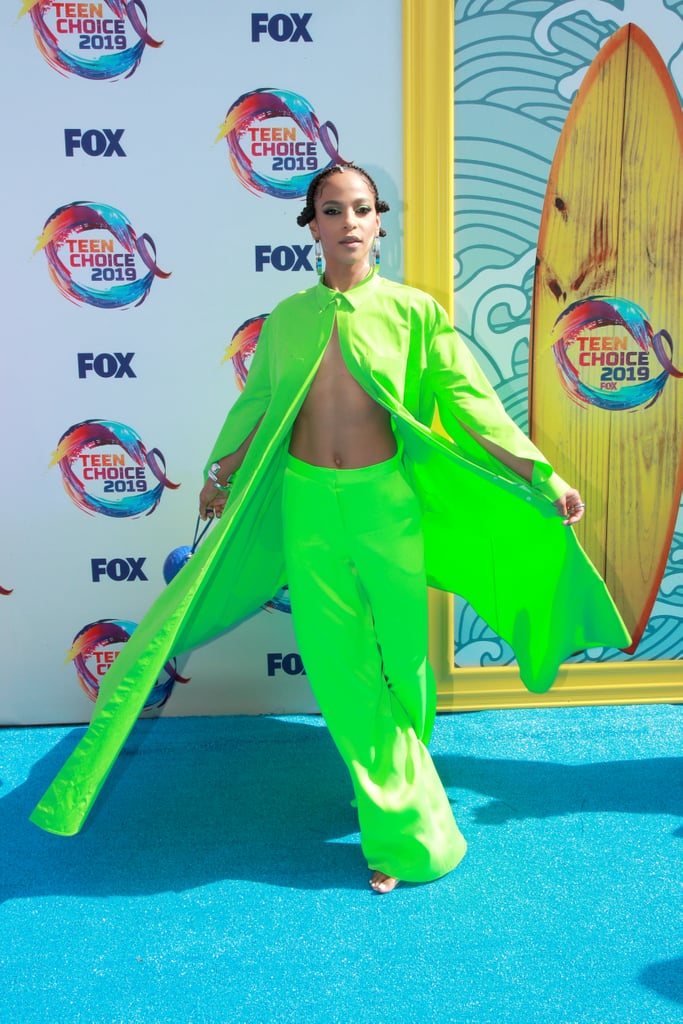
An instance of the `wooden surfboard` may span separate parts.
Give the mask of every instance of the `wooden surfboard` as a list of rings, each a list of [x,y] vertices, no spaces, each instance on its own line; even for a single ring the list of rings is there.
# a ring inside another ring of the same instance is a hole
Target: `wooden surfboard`
[[[588,509],[577,529],[579,539],[605,580],[634,640],[629,652],[634,652],[643,634],[662,579],[678,511],[682,487],[683,387],[676,368],[683,363],[683,116],[676,89],[657,50],[642,30],[630,23],[615,33],[596,56],[570,109],[552,165],[541,221],[535,274],[530,343],[530,435],[564,479],[580,489]]]

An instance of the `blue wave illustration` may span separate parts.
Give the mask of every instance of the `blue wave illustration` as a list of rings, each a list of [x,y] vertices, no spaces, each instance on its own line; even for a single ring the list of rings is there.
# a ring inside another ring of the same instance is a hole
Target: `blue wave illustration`
[[[535,253],[546,185],[556,145],[574,95],[598,50],[619,27],[633,21],[649,35],[664,59],[683,97],[683,2],[668,4],[661,0],[570,0],[566,2],[513,0],[456,0],[455,7],[455,304],[457,328],[478,359],[517,425],[528,430],[527,386],[529,333]],[[603,649],[576,656],[572,661],[657,660],[683,657],[683,524],[680,513],[662,584],[650,621],[635,656]],[[456,598],[455,644],[457,665],[513,665],[512,649],[497,637],[465,602]]]

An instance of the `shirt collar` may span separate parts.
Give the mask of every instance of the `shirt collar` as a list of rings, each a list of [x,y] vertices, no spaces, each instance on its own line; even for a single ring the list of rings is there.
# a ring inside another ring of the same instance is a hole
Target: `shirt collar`
[[[358,284],[346,291],[340,292],[329,288],[324,284],[322,274],[316,287],[316,297],[321,311],[327,308],[333,302],[338,308],[352,311],[358,308],[371,294],[380,280],[376,268],[371,268],[367,276]]]

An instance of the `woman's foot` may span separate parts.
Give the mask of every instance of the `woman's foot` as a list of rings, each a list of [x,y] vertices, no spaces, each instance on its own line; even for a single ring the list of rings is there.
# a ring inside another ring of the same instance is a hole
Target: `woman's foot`
[[[370,885],[375,892],[382,894],[390,892],[399,885],[399,879],[396,878],[379,871],[375,871],[370,881]]]

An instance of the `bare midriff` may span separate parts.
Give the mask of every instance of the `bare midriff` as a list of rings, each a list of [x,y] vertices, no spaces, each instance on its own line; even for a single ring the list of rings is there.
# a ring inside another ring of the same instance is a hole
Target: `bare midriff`
[[[396,442],[392,431],[389,413],[374,401],[349,372],[342,356],[335,322],[330,340],[307,395],[294,423],[289,449],[291,454],[302,461],[321,467],[343,469],[353,469],[373,465],[390,459],[396,453]]]

